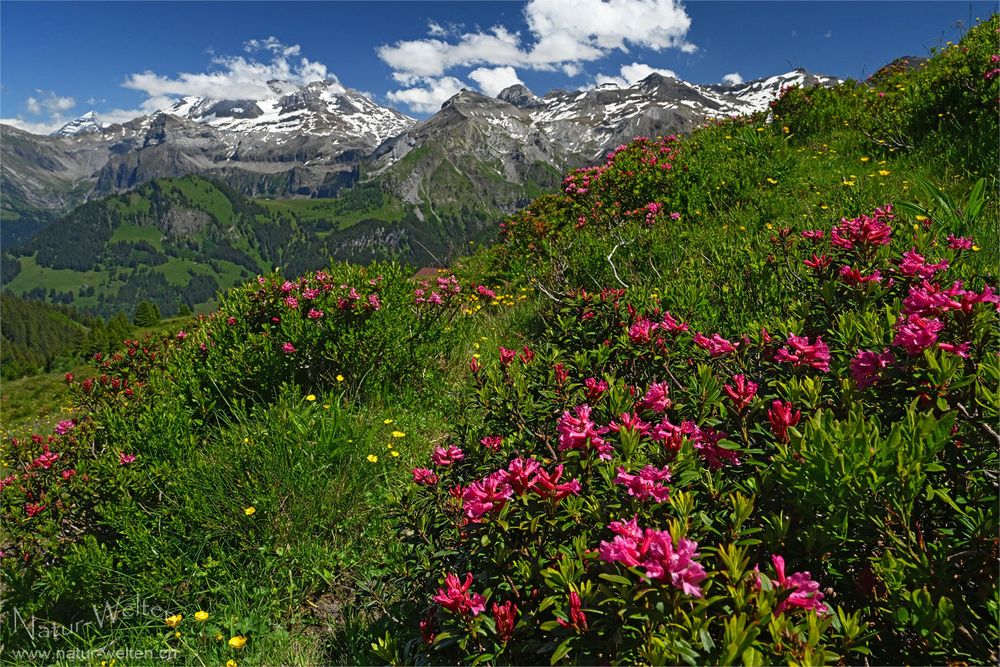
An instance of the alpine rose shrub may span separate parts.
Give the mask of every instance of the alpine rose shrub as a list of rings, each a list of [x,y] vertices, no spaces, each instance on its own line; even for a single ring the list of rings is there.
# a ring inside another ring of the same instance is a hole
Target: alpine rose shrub
[[[989,408],[981,400],[983,369],[997,366],[997,298],[992,286],[960,273],[963,257],[929,226],[912,235],[899,235],[890,205],[822,229],[786,235],[789,271],[799,271],[803,320],[741,332],[699,332],[668,313],[629,302],[629,290],[574,291],[552,309],[547,330],[532,346],[534,363],[516,364],[513,348],[472,367],[467,384],[480,418],[452,436],[457,444],[433,451],[435,483],[428,483],[429,469],[414,470],[414,484],[403,504],[413,581],[445,582],[443,587],[416,586],[412,626],[400,631],[399,638],[418,637],[429,622],[443,640],[374,644],[382,659],[454,663],[486,654],[497,662],[676,663],[851,661],[874,651],[914,657],[940,655],[952,641],[951,608],[985,620],[986,575],[957,595],[941,587],[926,607],[924,585],[895,543],[917,545],[942,531],[966,531],[971,547],[937,563],[953,575],[989,562],[988,527],[954,523],[954,511],[975,512],[970,489],[989,495],[981,462],[998,459],[988,432],[978,425]],[[588,170],[566,181],[572,197],[590,197],[609,171]],[[905,649],[919,623],[945,624],[920,653]],[[843,283],[833,264],[857,267],[860,284],[874,276],[869,289]],[[801,259],[821,255],[830,258],[827,274]],[[473,579],[483,599],[469,597]],[[465,584],[449,573],[468,570]],[[989,634],[982,619],[974,636]],[[903,621],[895,609],[912,609]],[[789,575],[786,561],[802,568]],[[915,472],[900,478],[900,466]]]

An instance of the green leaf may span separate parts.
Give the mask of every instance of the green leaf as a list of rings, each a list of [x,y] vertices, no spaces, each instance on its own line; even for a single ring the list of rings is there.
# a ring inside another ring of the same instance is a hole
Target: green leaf
[[[554,665],[569,653],[572,647],[572,644],[576,639],[575,635],[564,640],[557,648],[550,660],[550,665]]]
[[[629,579],[623,576],[614,574],[606,573],[601,573],[599,577],[607,581],[621,585],[631,585],[632,583]]]

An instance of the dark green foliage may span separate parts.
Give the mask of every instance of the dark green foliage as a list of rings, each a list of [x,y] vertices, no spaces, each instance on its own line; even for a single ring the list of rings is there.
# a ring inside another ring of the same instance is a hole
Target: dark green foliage
[[[69,308],[55,306],[19,298],[8,291],[3,291],[0,295],[0,318],[3,344],[0,348],[0,361],[3,379],[11,379],[39,372],[52,370],[60,357],[67,358],[72,356],[77,346],[86,333],[90,319]]]
[[[136,326],[143,327],[150,327],[160,322],[160,312],[158,307],[154,304],[148,301],[142,301],[136,308],[133,318],[133,322]]]

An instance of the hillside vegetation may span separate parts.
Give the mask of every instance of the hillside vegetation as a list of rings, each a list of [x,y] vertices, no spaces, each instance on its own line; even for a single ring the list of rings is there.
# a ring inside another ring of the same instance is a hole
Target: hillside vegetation
[[[185,308],[204,312],[216,304],[216,292],[241,284],[258,273],[278,268],[291,275],[321,268],[332,259],[356,263],[392,259],[418,266],[447,260],[467,250],[469,244],[493,234],[485,228],[500,215],[479,201],[465,206],[430,207],[419,213],[375,183],[360,184],[333,199],[252,200],[221,183],[193,175],[175,179],[155,179],[129,192],[84,204],[19,244],[7,246],[3,258],[3,285],[19,296],[77,307],[105,317],[133,310],[142,300],[152,301],[168,317]]]
[[[5,441],[2,490],[4,598],[22,621],[3,620],[4,658],[19,663],[67,662],[65,650],[99,661],[129,650],[128,664],[386,664],[856,664],[996,663],[998,659],[998,362],[997,53],[995,16],[918,67],[895,64],[863,83],[786,92],[767,115],[721,122],[685,137],[638,138],[612,152],[605,164],[568,173],[559,194],[540,197],[501,225],[501,241],[420,282],[400,263],[338,264],[298,277],[270,271],[222,296],[215,312],[95,359],[95,377],[69,379],[77,416],[48,433]]]

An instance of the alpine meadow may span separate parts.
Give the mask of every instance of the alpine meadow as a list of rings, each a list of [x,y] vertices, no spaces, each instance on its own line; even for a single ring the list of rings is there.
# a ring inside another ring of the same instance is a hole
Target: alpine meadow
[[[295,147],[295,178],[213,166],[184,172],[182,149],[197,140],[204,156],[224,145],[180,111],[141,130],[185,139],[111,150],[92,181],[44,181],[66,201],[45,210],[28,188],[6,203],[3,293],[3,419],[0,548],[3,664],[363,665],[996,664],[1000,659],[1000,340],[998,336],[1000,19],[993,14],[923,58],[899,58],[863,80],[801,77],[780,83],[771,102],[709,118],[686,116],[677,134],[632,131],[607,151],[590,144],[496,141],[510,164],[481,149],[483,118],[502,109],[510,137],[555,117],[575,99],[507,89],[504,101],[464,91],[426,123],[363,106],[381,128],[322,165],[306,141]],[[20,156],[58,149],[60,166],[99,140],[38,137],[13,129]],[[638,96],[681,83],[654,76],[623,91]],[[746,106],[736,84],[710,93]],[[273,158],[279,142],[240,148]]]

